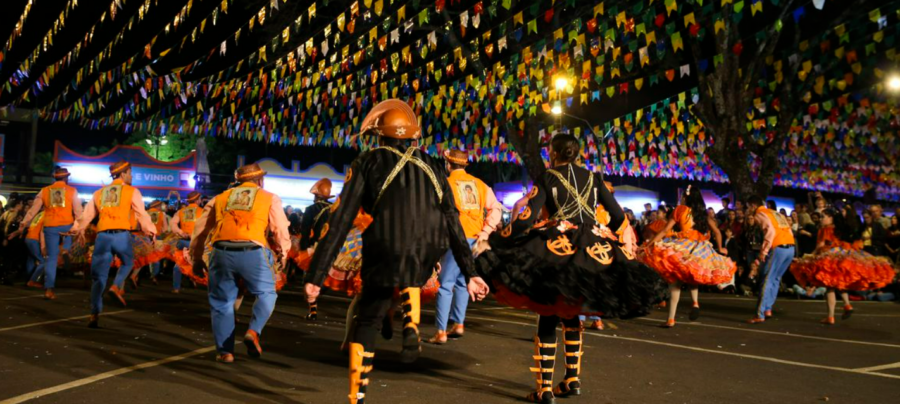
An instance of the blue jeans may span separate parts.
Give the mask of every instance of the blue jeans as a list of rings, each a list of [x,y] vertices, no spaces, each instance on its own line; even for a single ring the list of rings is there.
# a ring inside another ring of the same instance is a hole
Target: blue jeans
[[[865,296],[866,300],[872,301],[887,302],[895,300],[895,295],[890,292],[884,292],[880,294],[874,292],[870,292]]]
[[[446,331],[448,323],[448,313],[452,322],[456,324],[463,324],[465,319],[465,314],[468,304],[469,298],[466,279],[461,273],[460,269],[451,251],[447,251],[441,260],[441,272],[439,275],[440,286],[437,294],[436,301],[435,323],[438,330]],[[470,247],[475,244],[476,239],[471,238],[467,239]]]
[[[152,264],[151,265],[151,277],[156,278],[159,274],[161,270],[161,262],[157,262]]]
[[[29,253],[26,264],[26,269],[31,281],[35,281],[43,274],[45,263],[41,251],[40,240],[26,239],[25,244]]]
[[[760,293],[758,301],[757,316],[762,319],[766,318],[763,312],[771,310],[777,297],[781,280],[788,269],[794,257],[795,251],[795,247],[792,246],[787,248],[773,247],[770,252],[765,262],[759,269],[759,277]]]
[[[73,225],[64,225],[66,226],[45,227],[43,229],[47,253],[47,258],[44,264],[45,279],[44,284],[45,289],[51,289],[55,287],[56,273],[57,265],[60,252],[60,238],[62,238],[63,246],[68,251],[71,247],[71,237],[60,235],[69,231]]]
[[[182,273],[179,266],[176,264],[173,270],[173,290],[181,290]],[[181,249],[188,248],[190,244],[190,240],[179,240],[176,245],[176,248],[180,251],[174,252],[179,254]],[[157,266],[154,271],[154,277],[159,271],[159,263],[156,263]]]
[[[811,296],[808,294],[806,289],[800,286],[795,284],[793,287],[794,292],[796,293],[799,298],[812,299],[816,299],[820,298],[826,294],[827,289],[823,287],[815,288]]]
[[[116,233],[104,232],[98,233],[92,257],[91,270],[92,283],[91,296],[91,306],[92,314],[101,314],[103,305],[103,294],[106,289],[107,280],[114,255],[118,257],[122,263],[118,270],[114,283],[119,289],[124,289],[124,282],[133,269],[133,258],[132,235],[126,231]]]
[[[248,251],[230,251],[214,248],[209,259],[209,299],[211,310],[212,327],[218,353],[234,353],[234,304],[238,294],[237,279],[243,279],[248,292],[256,296],[249,325],[250,329],[260,334],[274,310],[277,297],[274,274],[274,261],[271,251],[265,248]]]

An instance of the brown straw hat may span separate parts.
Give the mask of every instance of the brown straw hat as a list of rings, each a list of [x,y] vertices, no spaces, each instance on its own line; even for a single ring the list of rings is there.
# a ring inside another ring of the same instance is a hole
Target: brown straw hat
[[[251,163],[238,168],[235,173],[235,179],[239,181],[251,181],[259,178],[264,176],[268,173],[260,167],[257,163]]]
[[[468,152],[463,150],[457,150],[453,149],[451,150],[444,150],[444,158],[451,163],[461,166],[468,166]]]
[[[65,168],[61,168],[61,167],[55,169],[52,175],[54,179],[60,180],[66,178],[67,178],[72,174]]]
[[[131,164],[128,162],[123,160],[115,163],[109,167],[110,175],[117,175],[123,173],[131,168]]]
[[[187,197],[187,202],[189,203],[194,202],[200,199],[202,195],[198,192],[194,191],[194,192],[189,193]]]
[[[361,125],[361,132],[364,133],[370,130],[381,136],[399,139],[416,139],[421,136],[421,132],[416,115],[412,108],[405,102],[398,99],[390,99],[381,102],[374,106],[364,119]]]
[[[159,200],[154,200],[154,201],[150,203],[149,208],[150,209],[160,208],[162,206],[163,202]]]

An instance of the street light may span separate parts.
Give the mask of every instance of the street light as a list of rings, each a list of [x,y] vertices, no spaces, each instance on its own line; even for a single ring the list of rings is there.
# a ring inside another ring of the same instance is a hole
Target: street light
[[[555,87],[557,90],[561,90],[567,88],[569,83],[567,78],[561,76],[556,78],[555,83]]]
[[[167,137],[164,135],[156,135],[156,139],[155,143],[151,138],[144,139],[148,144],[155,147],[155,158],[159,160],[159,147],[168,143]]]
[[[570,114],[563,112],[560,101],[556,101],[550,111],[552,115],[559,117],[565,116],[579,121],[583,123],[594,138],[595,142],[599,143],[603,139],[609,136],[611,132],[616,128],[612,126],[609,131],[601,138],[594,130],[592,125],[586,119]],[[603,176],[601,170],[601,177]],[[599,156],[596,157],[599,159]]]
[[[888,79],[888,83],[887,84],[889,89],[893,91],[897,91],[900,90],[900,76],[894,75]]]

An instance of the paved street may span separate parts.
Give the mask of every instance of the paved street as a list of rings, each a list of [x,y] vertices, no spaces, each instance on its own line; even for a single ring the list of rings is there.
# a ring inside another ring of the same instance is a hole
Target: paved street
[[[53,303],[40,298],[41,292],[20,287],[0,287],[0,403],[123,403],[212,402],[345,403],[347,392],[346,358],[339,350],[348,298],[328,295],[320,301],[320,321],[306,322],[304,297],[294,288],[281,293],[275,313],[263,335],[264,356],[251,361],[240,344],[233,366],[215,363],[205,289],[187,289],[180,295],[171,294],[167,287],[144,284],[139,290],[127,292],[128,307],[119,307],[108,299],[100,330],[87,329],[88,295],[79,282],[63,282]],[[687,322],[687,302],[675,329],[658,328],[665,316],[661,309],[638,321],[607,321],[607,330],[587,332],[583,376],[584,396],[559,402],[610,403],[883,403],[900,398],[900,305],[889,303],[857,303],[854,317],[829,328],[817,323],[824,313],[823,302],[782,299],[776,305],[776,319],[755,327],[743,323],[755,307],[753,300],[722,295],[701,295],[703,317],[696,323]],[[407,367],[398,362],[399,340],[379,342],[367,403],[516,403],[535,385],[530,372],[535,315],[498,306],[490,299],[470,307],[466,337],[442,346],[424,345],[424,354],[416,364]],[[426,337],[433,333],[432,305],[425,304],[421,330]],[[239,334],[245,330],[252,298],[241,309]],[[556,380],[561,380],[563,366],[558,362]]]

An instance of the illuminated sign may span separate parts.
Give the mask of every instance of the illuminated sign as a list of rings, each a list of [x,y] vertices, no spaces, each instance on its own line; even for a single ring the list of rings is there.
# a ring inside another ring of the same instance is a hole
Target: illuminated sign
[[[337,171],[327,164],[316,164],[304,171],[299,170],[299,161],[293,161],[291,169],[287,169],[273,159],[263,159],[255,162],[268,173],[264,178],[263,185],[264,189],[277,195],[282,199],[283,205],[302,209],[314,203],[314,196],[309,192],[314,184],[323,177],[332,180],[332,195],[336,196],[340,194],[344,183],[344,174]]]
[[[177,170],[133,166],[132,171],[132,185],[141,188],[175,189],[188,190],[193,190],[195,186],[194,172]],[[60,166],[68,169],[71,174],[70,179],[70,184],[102,187],[112,182],[107,165],[83,163],[71,163],[59,162]]]
[[[105,153],[98,156],[86,156],[77,153],[57,142],[55,146],[54,161],[57,165],[68,169],[71,175],[68,182],[84,192],[110,184],[112,180],[109,171],[109,166],[119,161],[129,161],[132,165],[132,185],[138,187],[144,196],[156,198],[166,196],[173,191],[179,192],[194,191],[196,184],[196,153],[191,153],[177,161],[166,162],[158,160],[149,155],[143,148],[131,146],[117,146]]]

